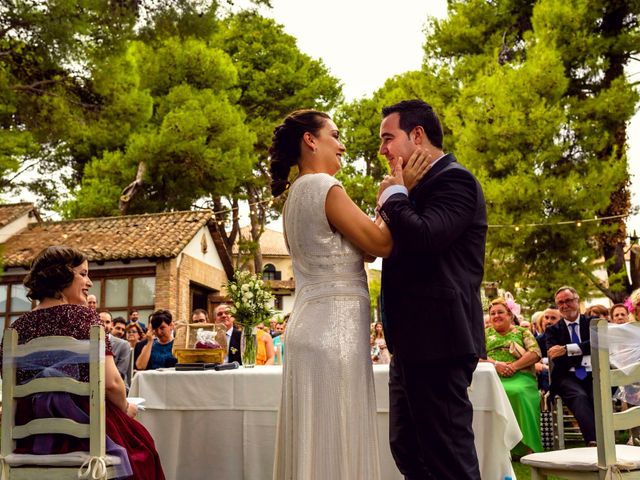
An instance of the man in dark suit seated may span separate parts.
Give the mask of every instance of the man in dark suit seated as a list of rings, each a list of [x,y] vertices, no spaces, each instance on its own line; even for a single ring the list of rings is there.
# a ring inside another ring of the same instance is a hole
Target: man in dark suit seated
[[[225,362],[231,362],[236,361],[242,365],[240,347],[241,335],[241,331],[235,328],[234,323],[235,320],[230,311],[230,306],[226,304],[221,304],[216,307],[214,312],[215,318],[215,323],[221,323],[226,327],[227,350],[227,354],[225,357]]]
[[[579,426],[586,444],[592,446],[596,440],[594,416],[593,382],[590,359],[590,341],[589,322],[591,318],[580,313],[579,296],[576,290],[569,286],[563,286],[558,289],[555,295],[555,301],[563,318],[555,324],[547,327],[545,334],[549,359],[552,363],[550,374],[551,382],[550,388],[553,394],[558,394],[577,420]]]

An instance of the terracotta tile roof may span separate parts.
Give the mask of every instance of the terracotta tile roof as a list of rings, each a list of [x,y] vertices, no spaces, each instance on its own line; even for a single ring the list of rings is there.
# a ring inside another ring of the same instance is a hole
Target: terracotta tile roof
[[[283,233],[272,229],[266,228],[260,238],[260,242],[261,252],[263,256],[289,256],[286,246]],[[244,238],[248,238],[250,235],[250,227],[242,227],[241,232]],[[238,254],[237,241],[233,248],[233,253]]]
[[[203,210],[113,217],[89,218],[34,224],[12,237],[1,247],[6,267],[28,266],[35,255],[44,248],[51,245],[65,245],[82,250],[88,257],[89,261],[114,260],[148,258],[172,258],[177,256],[202,226],[207,225],[213,216],[211,210]]]
[[[38,219],[37,212],[33,204],[31,203],[17,203],[11,204],[0,205],[0,228],[1,228],[22,216],[32,211],[34,212]]]

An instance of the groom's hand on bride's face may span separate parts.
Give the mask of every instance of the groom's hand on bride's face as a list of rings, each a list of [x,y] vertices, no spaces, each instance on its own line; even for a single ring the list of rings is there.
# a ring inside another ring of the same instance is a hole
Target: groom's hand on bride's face
[[[431,167],[432,164],[431,159],[427,152],[421,149],[416,149],[410,158],[403,170],[403,176],[404,184],[410,192],[428,171]]]

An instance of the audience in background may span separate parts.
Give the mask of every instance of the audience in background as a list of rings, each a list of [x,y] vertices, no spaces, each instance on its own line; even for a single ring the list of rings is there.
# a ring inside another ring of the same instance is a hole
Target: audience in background
[[[555,300],[563,319],[553,325],[548,326],[545,332],[548,356],[553,363],[551,371],[551,383],[550,387],[553,394],[559,394],[563,402],[573,414],[577,421],[587,446],[593,446],[596,440],[594,412],[593,378],[589,363],[591,354],[589,322],[591,318],[580,313],[580,299],[576,290],[569,286],[563,286],[556,291]]]
[[[256,330],[257,334],[257,344],[256,365],[273,365],[274,363],[275,353],[273,340],[270,334],[263,329],[259,328]]]
[[[126,320],[122,317],[116,317],[112,319],[113,325],[112,334],[117,337],[124,339],[125,337],[125,333],[127,324]]]
[[[196,309],[192,312],[191,323],[209,323],[208,314],[206,310],[198,308],[199,309]]]
[[[284,346],[286,322],[282,321],[275,324],[275,333],[277,334],[273,339],[275,355],[274,360],[274,365],[282,365],[284,360]]]
[[[389,364],[391,359],[386,343],[383,330],[383,326],[381,322],[376,322],[374,325],[370,340],[372,361],[375,364]]]
[[[621,303],[613,305],[610,310],[610,317],[609,322],[616,324],[624,324],[629,322],[630,320],[629,316],[629,312],[626,305]]]
[[[628,300],[630,307],[631,314],[630,315],[631,321],[640,321],[640,288],[633,291],[630,296]]]
[[[606,319],[610,322],[610,312],[608,308],[600,304],[596,304],[589,307],[585,310],[585,316],[593,318],[601,318]]]
[[[129,310],[128,315],[127,325],[132,324],[138,324],[145,333],[147,329],[145,324],[139,319],[139,312],[137,309],[133,308]]]
[[[531,319],[531,330],[535,337],[541,333],[542,333],[540,329],[540,322],[544,314],[544,311],[537,311],[532,314]]]
[[[104,325],[105,331],[110,341],[116,366],[122,377],[128,390],[131,380],[130,376],[131,354],[131,348],[126,340],[116,337],[112,333],[113,328],[112,315],[108,310],[104,309],[99,311],[99,316]]]
[[[549,391],[549,366],[546,342],[546,335],[545,333],[548,326],[557,323],[561,318],[560,312],[554,304],[544,310],[538,320],[537,327],[539,334],[535,337],[541,352],[541,360],[535,364],[539,390],[545,393]]]
[[[126,327],[125,335],[131,349],[134,349],[137,344],[143,339],[144,333],[140,327],[135,324],[133,324]]]
[[[95,310],[97,309],[97,299],[95,295],[91,294],[87,296],[87,306],[92,309]]]
[[[173,318],[171,313],[167,310],[157,310],[150,315],[150,325],[144,339],[136,345],[134,352],[135,366],[137,370],[149,370],[161,368],[172,367],[177,363],[177,359],[172,355],[173,340]]]
[[[506,392],[523,435],[522,441],[514,450],[514,455],[522,455],[530,451],[539,452],[543,449],[541,440],[540,425],[540,397],[538,389],[538,385],[533,365],[541,358],[541,353],[535,338],[529,330],[523,327],[514,325],[514,315],[511,311],[506,300],[501,297],[491,301],[489,313],[491,318],[492,326],[486,329],[485,334],[487,357],[486,361],[493,363]]]
[[[281,323],[278,321],[278,317],[274,316],[270,319],[269,324],[269,332],[273,339],[275,339],[279,334],[276,327],[278,323]]]
[[[242,364],[240,348],[241,338],[242,333],[239,329],[235,328],[235,319],[231,313],[231,308],[229,305],[222,303],[215,308],[214,312],[216,324],[222,323],[226,330],[227,353],[225,356],[225,362],[231,362],[236,361],[240,364]]]

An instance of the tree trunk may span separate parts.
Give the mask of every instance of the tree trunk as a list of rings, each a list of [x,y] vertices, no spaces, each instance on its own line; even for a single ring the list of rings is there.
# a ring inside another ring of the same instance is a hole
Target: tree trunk
[[[123,191],[119,199],[119,208],[121,215],[126,215],[128,210],[129,205],[131,201],[135,195],[142,186],[144,182],[144,175],[146,171],[146,166],[145,162],[140,162],[138,166],[135,180],[128,185]]]
[[[624,252],[626,245],[626,232],[625,217],[602,222],[606,225],[615,225],[613,232],[602,234],[599,239],[609,279],[609,298],[616,303],[622,302],[632,290],[627,273]],[[624,1],[619,0],[606,3],[601,30],[603,37],[613,40],[619,37],[625,33],[624,19],[630,14],[629,5]],[[624,76],[624,68],[627,58],[616,46],[616,42],[612,42],[613,46],[606,55],[608,66],[601,84],[601,88],[609,88],[614,80]],[[628,215],[631,206],[630,193],[628,189],[629,181],[628,176],[611,196],[611,203],[605,211],[600,213],[604,216]],[[626,124],[623,120],[613,127],[611,141],[600,154],[606,160],[615,155],[615,161],[623,161],[626,149]]]
[[[640,244],[635,244],[631,246],[630,253],[630,265],[631,287],[631,291],[633,291],[640,288]]]
[[[265,213],[264,205],[260,201],[259,191],[255,188],[251,187],[248,189],[249,211],[250,225],[251,239],[255,244],[254,256],[253,260],[255,273],[260,276],[262,275],[263,267],[263,262],[260,241],[260,237],[264,231]]]

